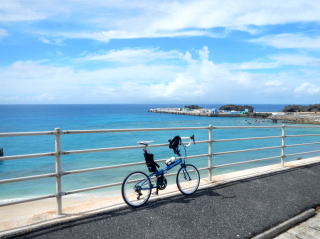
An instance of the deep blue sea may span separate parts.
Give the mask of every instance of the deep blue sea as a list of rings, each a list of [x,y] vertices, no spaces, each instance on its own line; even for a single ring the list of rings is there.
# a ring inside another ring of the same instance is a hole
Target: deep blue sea
[[[271,121],[242,118],[226,117],[204,117],[149,113],[147,109],[161,107],[180,107],[184,105],[146,105],[0,105],[0,132],[48,131],[58,127],[65,130],[106,129],[171,127],[202,126],[213,125],[217,126],[256,125],[274,125]],[[62,150],[73,150],[106,147],[128,146],[135,145],[138,140],[154,140],[157,144],[166,143],[168,139],[176,135],[187,136],[194,134],[197,140],[206,140],[208,136],[208,130],[191,130],[187,131],[167,131],[145,132],[87,134],[62,135]],[[71,170],[143,161],[142,149],[68,155],[62,157],[62,170]],[[147,171],[145,165],[135,167],[130,167],[63,176],[62,180],[63,190],[65,191],[117,182],[121,182],[128,173],[135,170]],[[0,161],[0,179],[12,178],[54,172],[55,168],[54,157],[35,158]],[[5,156],[14,155],[50,152],[54,152],[54,136],[21,136],[17,137],[0,137],[0,147],[4,149]],[[51,194],[55,192],[55,178],[49,178],[4,184],[0,184],[0,200],[5,201],[37,195]],[[214,131],[214,138],[218,139],[281,135],[281,129],[223,129]],[[214,143],[214,152],[228,151],[240,149],[280,145],[280,139],[264,139],[266,140],[245,141],[222,143]],[[214,165],[280,155],[280,149],[224,155],[214,157]],[[229,167],[213,170],[216,174],[276,163],[281,159],[267,161]],[[172,151],[165,147],[151,149],[157,159],[165,159],[172,156]],[[281,111],[284,105],[253,105],[258,112],[275,111]],[[196,144],[189,148],[188,154],[205,154],[208,150],[208,144]],[[286,144],[319,141],[316,137],[306,137],[304,138],[288,138]],[[320,133],[320,129],[288,129],[286,134]],[[316,150],[318,146],[303,146],[285,149],[287,153],[303,151]],[[207,158],[197,158],[189,161],[200,168],[207,166]],[[220,105],[201,105],[208,108],[212,108]],[[99,190],[92,192],[108,193],[108,190]],[[206,177],[208,172],[202,171],[201,176]],[[296,160],[293,157],[286,160]],[[314,156],[309,154],[305,157]]]

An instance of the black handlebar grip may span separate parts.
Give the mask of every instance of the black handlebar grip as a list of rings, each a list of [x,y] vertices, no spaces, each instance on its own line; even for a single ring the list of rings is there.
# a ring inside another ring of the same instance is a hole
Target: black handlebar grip
[[[195,138],[193,134],[190,138],[191,140],[192,138],[194,145],[195,143]]]

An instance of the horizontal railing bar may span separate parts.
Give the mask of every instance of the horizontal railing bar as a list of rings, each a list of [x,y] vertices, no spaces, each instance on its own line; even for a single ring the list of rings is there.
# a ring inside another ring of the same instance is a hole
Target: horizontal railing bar
[[[285,147],[291,147],[300,146],[311,145],[320,144],[320,142],[314,142],[310,143],[306,143],[298,144],[285,145]]]
[[[224,142],[239,141],[250,140],[265,139],[280,138],[283,136],[267,136],[265,137],[254,137],[244,138],[240,138],[224,139],[214,140],[211,142]]]
[[[296,153],[288,154],[284,155],[287,157],[291,156],[300,155],[307,154],[316,153],[320,152],[320,150],[317,150],[313,151],[309,151]]]
[[[206,167],[202,167],[204,168],[197,168],[199,172],[200,171],[207,170],[210,168]],[[177,173],[176,171],[175,173],[165,174],[166,177],[170,176],[174,176],[178,174]],[[193,169],[192,171],[194,171]]]
[[[53,131],[40,131],[38,132],[12,132],[4,133],[0,133],[0,137],[6,137],[23,136],[31,136],[48,135],[52,135],[56,133]]]
[[[320,134],[302,134],[300,135],[287,135],[284,137],[299,137],[314,136],[320,136]]]
[[[163,128],[146,128],[124,129],[107,129],[85,130],[62,130],[61,133],[64,134],[71,134],[92,133],[101,133],[124,132],[128,132],[151,131],[159,131],[182,130],[190,130],[205,129],[209,129],[208,125],[203,127],[185,127]],[[25,136],[48,135],[54,135],[56,131],[40,131],[38,132],[10,132],[0,133],[0,137],[4,137]],[[242,129],[249,128],[247,129],[254,128],[280,128],[283,126],[214,126],[211,128],[216,129]],[[286,128],[320,128],[320,126],[310,125],[298,125],[300,126],[292,125],[285,125]]]
[[[198,171],[201,171],[211,169],[208,167],[204,167],[202,168],[198,168]]]
[[[108,166],[99,167],[83,169],[74,170],[66,171],[62,172],[62,175],[66,175],[79,173],[83,173],[95,171],[102,170],[112,169],[116,168],[127,167],[141,165],[145,164],[145,162],[136,162],[138,163],[133,163],[123,164]]]
[[[320,126],[314,125],[285,125],[285,127],[290,128],[320,128]]]
[[[123,132],[128,132],[151,131],[161,131],[180,130],[184,130],[205,129],[209,129],[208,125],[203,127],[186,127],[164,128],[147,128],[125,129],[107,129],[85,130],[62,130],[61,133],[64,134],[71,134],[92,133],[100,133]],[[25,136],[48,135],[54,135],[56,131],[40,131],[38,132],[16,132],[0,133],[0,137],[4,137]],[[242,129],[249,128],[247,129],[254,128],[280,128],[283,126],[214,126],[211,128],[216,129]],[[298,125],[300,126],[292,125],[285,125],[286,128],[320,128],[320,126],[310,125]]]
[[[280,128],[283,126],[213,126],[213,129],[245,129],[249,128],[247,129],[256,128]]]
[[[274,156],[272,157],[261,158],[257,159],[244,161],[232,163],[219,165],[213,166],[213,168],[218,168],[230,166],[244,164],[249,163],[262,161],[274,159],[279,158],[281,158],[281,156]]]
[[[16,182],[29,180],[45,178],[50,177],[54,177],[57,175],[54,173],[48,173],[50,174],[46,174],[30,176],[16,178],[0,180],[0,184]]]
[[[207,157],[210,155],[208,154],[201,154],[199,155],[193,155],[185,157],[187,159],[199,158],[203,157]],[[184,158],[183,156],[182,158]]]
[[[198,155],[194,155],[183,157],[184,156],[178,157],[174,157],[177,159],[190,159],[203,157],[207,157],[210,155],[208,154],[202,154]],[[156,162],[164,162],[168,159],[162,159],[160,160],[156,160]]]
[[[122,182],[117,182],[117,183],[101,185],[99,186],[85,188],[71,191],[65,192],[62,194],[67,195],[78,193],[80,193],[82,192],[95,190],[111,187],[115,186],[119,186],[122,185]],[[166,177],[173,176],[177,174],[178,173],[172,173],[168,174],[165,174]],[[210,169],[207,167],[203,167],[205,168],[199,168],[198,171],[206,170]]]
[[[45,157],[49,156],[53,156],[57,155],[53,152],[48,152],[50,153],[42,153],[32,154],[18,155],[6,156],[0,157],[0,160],[12,160],[17,159],[30,158]]]
[[[249,149],[239,150],[232,151],[220,152],[211,154],[214,156],[219,155],[229,154],[236,153],[244,152],[257,151],[272,149],[282,148],[281,147],[281,146],[274,146],[270,147],[256,148]]]
[[[166,177],[173,176],[177,175],[177,172],[173,173],[169,173],[165,174]]]
[[[107,129],[85,130],[62,130],[61,133],[64,134],[71,134],[92,133],[100,133],[123,132],[128,132],[151,131],[161,131],[180,130],[184,130],[205,129],[209,129],[208,125],[203,127],[185,127],[163,128],[147,128],[125,129]],[[8,132],[0,133],[0,137],[4,137],[25,136],[49,135],[54,135],[56,131],[40,131],[38,132]],[[254,128],[280,128],[283,126],[214,126],[211,128],[216,129],[242,129],[249,128],[247,129]],[[320,126],[310,125],[285,125],[286,128],[320,128]]]
[[[29,202],[40,200],[56,197],[56,195],[54,194],[52,195],[48,195],[44,196],[36,197],[31,198],[22,200],[14,201],[6,203],[4,203],[0,204],[0,207],[13,205],[18,204]]]
[[[135,145],[133,146],[114,147],[102,148],[93,149],[75,150],[70,150],[61,152],[62,155],[75,154],[85,153],[102,152],[112,151],[119,150],[126,150],[143,148],[146,146],[142,145]],[[164,144],[157,144],[149,145],[148,147],[154,148],[155,147],[160,147],[167,146],[170,144],[166,143]],[[203,140],[205,141],[197,141],[194,143],[199,144],[206,143],[210,142],[207,140]],[[182,143],[185,144],[189,144],[187,143]]]
[[[107,184],[96,186],[95,187],[91,187],[75,190],[70,191],[62,193],[65,195],[69,195],[72,194],[79,193],[87,191],[96,190],[110,187],[122,185],[122,182],[116,182],[118,183]]]
[[[87,130],[62,130],[61,133],[64,134],[72,134],[91,133],[104,133],[123,132],[132,132],[151,131],[161,131],[180,130],[194,130],[205,129],[209,129],[208,125],[204,127],[184,127],[166,128],[144,128],[126,129],[105,129]]]
[[[132,163],[115,165],[99,167],[84,169],[73,170],[67,171],[62,172],[62,175],[67,175],[72,174],[89,172],[101,170],[105,170],[117,168],[127,167],[140,165],[144,165],[145,163],[143,160],[142,162],[138,162]],[[200,154],[202,155],[197,155],[187,156],[186,159],[198,158],[203,157],[207,157],[210,155],[206,154]],[[154,160],[157,162],[164,162],[168,159],[162,159],[160,160]],[[185,157],[180,157],[183,158]]]
[[[211,141],[207,140],[202,140],[200,141],[195,141],[195,144],[199,144],[208,143]],[[184,143],[187,144],[189,143]]]
[[[91,149],[77,150],[73,150],[65,151],[61,152],[62,155],[75,154],[87,153],[102,152],[113,151],[117,150],[132,149],[144,148],[144,146],[142,145],[137,145],[135,146],[125,146],[121,147],[103,148]],[[165,144],[157,147],[163,146],[167,145]],[[150,146],[151,148],[151,145]]]
[[[135,149],[142,148],[145,146],[141,145],[136,145],[138,146],[127,146],[121,147],[105,148],[91,149],[79,150],[75,150],[65,151],[61,152],[61,155],[74,154],[86,153],[93,152],[100,152],[117,150],[130,149]],[[50,152],[46,153],[28,154],[23,155],[19,155],[5,156],[1,157],[1,160],[10,160],[28,158],[46,157],[49,156],[54,156],[57,154],[54,152]],[[149,145],[149,147],[155,147],[168,146],[168,144],[157,144],[153,145]],[[208,143],[209,141],[207,140],[203,140],[205,141],[196,141],[196,144]],[[186,144],[188,143],[183,143]]]

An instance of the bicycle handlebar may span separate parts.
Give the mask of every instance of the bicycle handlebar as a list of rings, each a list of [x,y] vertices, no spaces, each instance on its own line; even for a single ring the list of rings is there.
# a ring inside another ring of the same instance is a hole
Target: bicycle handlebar
[[[192,136],[186,137],[181,137],[181,140],[189,140],[185,146],[188,147],[193,143],[194,145],[195,143],[195,138],[193,134]],[[143,145],[147,147],[147,146],[153,142],[155,141],[151,140],[149,141],[139,141],[136,143]]]
[[[189,142],[184,146],[189,147],[192,143],[195,144],[195,139],[193,134],[192,136],[186,137],[181,137],[181,140],[189,140]]]

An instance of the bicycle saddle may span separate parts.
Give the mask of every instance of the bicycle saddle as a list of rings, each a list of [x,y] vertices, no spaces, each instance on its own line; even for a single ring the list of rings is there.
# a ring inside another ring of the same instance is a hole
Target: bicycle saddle
[[[155,141],[151,140],[149,141],[139,141],[136,143],[143,145],[148,145],[152,143],[153,142]]]

